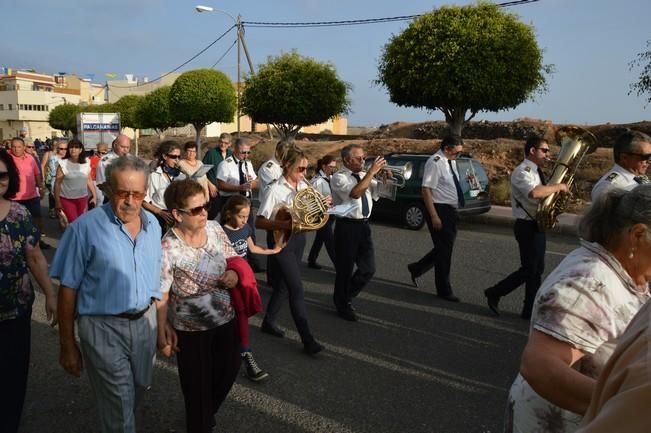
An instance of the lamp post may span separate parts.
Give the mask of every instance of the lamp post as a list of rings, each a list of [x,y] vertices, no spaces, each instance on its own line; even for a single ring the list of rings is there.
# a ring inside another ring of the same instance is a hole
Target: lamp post
[[[202,5],[196,5],[195,10],[200,13],[207,12],[219,12],[224,14],[231,18],[236,26],[237,36],[237,94],[236,92],[237,100],[237,130],[238,138],[240,135],[240,119],[241,115],[240,108],[241,88],[240,84],[241,80],[241,48],[243,48],[250,70],[251,74],[255,73],[243,35],[241,18],[240,14],[236,17],[225,11],[208,6]]]

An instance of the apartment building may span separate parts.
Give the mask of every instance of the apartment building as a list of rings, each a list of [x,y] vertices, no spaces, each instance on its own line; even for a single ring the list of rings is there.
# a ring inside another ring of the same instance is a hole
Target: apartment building
[[[105,95],[104,86],[80,78],[74,75],[50,75],[32,72],[3,69],[0,75],[0,140],[17,136],[22,128],[26,128],[29,137],[42,139],[63,135],[62,131],[51,128],[48,122],[49,112],[55,107],[63,103],[81,104],[97,104],[104,103]]]

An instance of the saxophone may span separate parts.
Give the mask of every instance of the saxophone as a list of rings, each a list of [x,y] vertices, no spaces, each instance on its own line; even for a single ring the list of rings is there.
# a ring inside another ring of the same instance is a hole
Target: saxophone
[[[311,187],[308,187],[297,192],[292,202],[291,206],[282,206],[275,210],[274,220],[281,221],[291,221],[291,230],[273,230],[275,245],[282,247],[286,246],[292,234],[299,232],[317,230],[323,227],[329,219],[328,208],[325,197],[317,190]]]
[[[553,185],[563,183],[571,190],[578,167],[585,156],[595,151],[598,146],[596,138],[591,132],[577,126],[567,126],[559,129],[556,134],[556,141],[561,144],[561,149],[549,180],[548,184]],[[565,211],[570,194],[555,192],[544,199],[539,203],[537,211],[537,220],[539,229],[543,230],[555,227],[558,221],[558,216]]]

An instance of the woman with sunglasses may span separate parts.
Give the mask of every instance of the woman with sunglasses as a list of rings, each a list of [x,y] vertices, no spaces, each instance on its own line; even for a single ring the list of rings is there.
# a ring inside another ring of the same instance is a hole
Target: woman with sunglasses
[[[4,150],[0,150],[0,257],[0,288],[0,343],[3,347],[0,359],[0,382],[2,386],[2,403],[0,407],[0,432],[17,432],[19,426],[27,385],[30,355],[32,306],[35,296],[29,270],[45,294],[45,309],[48,320],[52,320],[52,324],[56,324],[56,296],[47,273],[47,263],[39,246],[40,234],[32,219],[31,215],[25,207],[11,200],[19,188],[19,176],[13,158]]]
[[[57,169],[54,187],[54,192],[55,208],[58,213],[62,211],[66,216],[68,223],[71,223],[88,210],[88,204],[92,203],[94,206],[97,202],[96,197],[95,186],[90,176],[90,164],[84,153],[84,147],[82,142],[76,139],[72,139],[67,144],[67,150],[64,157],[59,161]]]
[[[277,254],[268,256],[268,274],[273,291],[267,305],[265,316],[261,328],[262,332],[278,337],[283,337],[284,333],[276,324],[277,316],[280,310],[284,291],[288,292],[291,313],[306,353],[313,356],[325,349],[313,336],[309,327],[300,272],[301,262],[306,242],[305,233],[299,232],[292,235],[284,249]],[[283,168],[283,175],[275,182],[270,185],[260,206],[256,220],[256,227],[269,231],[291,229],[291,222],[274,220],[275,213],[280,206],[285,205],[290,206],[297,192],[310,186],[304,179],[308,165],[308,161],[304,151],[293,146],[287,152],[281,164]],[[269,241],[273,240],[273,236],[267,236]],[[270,249],[276,245],[268,245]]]
[[[208,221],[207,214],[210,205],[200,184],[190,179],[173,182],[165,191],[164,200],[174,222],[172,227],[162,238],[161,284],[162,300],[158,305],[158,348],[166,357],[176,353],[178,371],[185,404],[187,433],[209,433],[215,425],[214,416],[231,389],[241,365],[238,330],[229,290],[234,288],[240,280],[237,273],[229,268],[231,260],[244,260],[238,257],[224,231],[216,221]]]
[[[174,224],[174,220],[165,203],[164,196],[166,190],[171,183],[175,181],[185,179],[185,175],[179,169],[178,164],[181,154],[181,146],[176,141],[170,140],[161,142],[156,152],[158,158],[156,162],[156,167],[149,177],[147,192],[143,206],[147,210],[153,213],[159,222],[163,234]]]

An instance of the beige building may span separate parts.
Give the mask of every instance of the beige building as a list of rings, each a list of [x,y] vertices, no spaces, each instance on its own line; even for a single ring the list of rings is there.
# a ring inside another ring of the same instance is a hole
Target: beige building
[[[28,137],[44,139],[50,137],[63,135],[62,131],[51,128],[48,122],[49,112],[55,107],[64,103],[81,104],[95,104],[104,103],[104,86],[92,83],[73,75],[49,75],[32,72],[16,71],[9,70],[7,74],[0,74],[0,139],[6,139],[19,135],[21,129],[26,128],[28,132]]]

